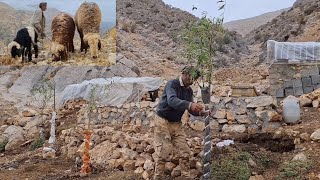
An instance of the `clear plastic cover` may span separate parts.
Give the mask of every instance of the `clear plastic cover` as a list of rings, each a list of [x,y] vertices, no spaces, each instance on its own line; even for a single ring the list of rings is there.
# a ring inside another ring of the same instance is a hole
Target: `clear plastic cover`
[[[320,60],[320,43],[316,42],[279,42],[272,40],[268,40],[267,43],[267,58],[269,63],[278,62],[285,61],[283,62],[297,61],[301,62],[302,61],[311,61],[311,62]]]

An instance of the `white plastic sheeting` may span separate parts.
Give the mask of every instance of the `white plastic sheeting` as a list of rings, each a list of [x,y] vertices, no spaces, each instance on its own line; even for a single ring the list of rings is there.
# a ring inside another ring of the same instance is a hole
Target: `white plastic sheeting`
[[[68,85],[58,97],[58,106],[61,107],[66,101],[76,99],[83,99],[89,101],[94,100],[98,106],[118,106],[123,104],[127,102],[132,98],[133,92],[137,90],[141,92],[153,91],[159,89],[160,85],[162,84],[162,80],[160,78],[144,77],[137,77],[139,78],[129,77],[125,78],[121,77],[114,77],[105,79],[103,78],[93,79],[77,84]]]
[[[217,143],[216,146],[220,148],[225,147],[223,146],[228,146],[234,144],[234,141],[232,140],[224,140],[222,141]]]
[[[268,40],[267,43],[267,56],[269,63],[275,62],[283,60],[294,61],[319,61],[320,59],[320,43],[316,42],[279,42],[272,40]]]

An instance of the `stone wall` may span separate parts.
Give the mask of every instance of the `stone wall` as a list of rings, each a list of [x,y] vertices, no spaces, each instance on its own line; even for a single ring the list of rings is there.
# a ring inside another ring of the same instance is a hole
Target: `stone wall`
[[[213,118],[211,121],[211,126],[214,132],[231,133],[248,133],[267,132],[275,129],[281,126],[280,122],[282,119],[281,115],[275,110],[276,104],[275,99],[270,96],[257,96],[259,97],[242,98],[220,97],[214,97],[209,107],[213,113]],[[90,124],[95,125],[103,124],[114,125],[119,125],[128,124],[138,126],[153,126],[153,120],[155,116],[155,109],[158,103],[159,102],[141,101],[143,102],[132,103],[117,107],[100,107],[92,113],[89,114],[85,104],[83,104],[77,115],[77,122],[80,124],[86,124],[90,115]],[[189,116],[187,113],[183,116],[183,123],[191,127],[193,130],[200,131],[204,131],[204,117]],[[68,107],[74,107],[72,104]]]
[[[63,145],[60,149],[63,154],[71,158],[76,158],[80,162],[84,147],[84,143],[82,139],[82,134],[89,117],[92,131],[90,158],[94,166],[109,167],[113,169],[118,169],[126,171],[134,170],[134,173],[142,175],[144,179],[150,178],[154,170],[155,160],[153,142],[153,121],[155,114],[155,109],[158,103],[158,98],[155,102],[145,101],[127,104],[117,107],[100,107],[92,113],[88,113],[87,105],[80,100],[72,101],[65,104],[66,111],[75,109],[79,109],[77,116],[77,126],[69,129],[62,130],[59,139]],[[273,132],[280,129],[282,117],[275,111],[275,99],[270,96],[259,96],[248,98],[213,97],[209,107],[213,113],[213,117],[210,121],[210,125],[215,136],[219,133],[232,135],[233,133],[242,134],[246,133],[253,134],[261,132]],[[190,168],[190,172],[192,179],[201,176],[202,172],[203,143],[202,138],[193,135],[187,137],[187,143],[191,150]],[[185,126],[189,126],[188,131],[191,129],[203,134],[204,126],[204,117],[188,117],[186,113],[182,120]],[[172,177],[180,176],[180,171],[179,156],[173,152],[173,156],[168,158],[165,167]],[[214,144],[221,140],[213,139]]]
[[[319,88],[320,88],[320,74],[319,72],[320,64],[296,64],[278,63],[272,65],[269,69],[269,73],[270,85],[269,94],[272,96],[277,97],[278,100],[282,100],[285,96],[286,97],[290,95],[298,96],[309,93]]]

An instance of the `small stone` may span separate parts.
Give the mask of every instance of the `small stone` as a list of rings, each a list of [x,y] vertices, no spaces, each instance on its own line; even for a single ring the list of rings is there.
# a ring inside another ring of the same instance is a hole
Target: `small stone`
[[[136,166],[138,167],[144,165],[145,161],[145,159],[141,157],[140,157],[138,158],[137,159],[135,165]]]
[[[250,125],[247,129],[248,130],[248,134],[254,134],[258,133],[259,129],[259,126],[255,124]]]
[[[176,166],[174,163],[170,162],[166,162],[165,165],[165,170],[171,173]]]
[[[283,118],[282,115],[279,114],[275,112],[274,111],[271,117],[271,121],[270,119],[271,122],[282,121]]]
[[[140,104],[141,109],[142,108],[146,108],[150,106],[150,102],[148,101],[142,101]]]
[[[230,97],[226,97],[224,100],[225,105],[226,104],[232,101],[232,98]]]
[[[139,167],[133,172],[136,174],[142,174],[144,171],[143,167]]]
[[[142,174],[143,179],[145,179],[145,180],[149,179],[149,175],[147,171],[144,171]]]
[[[218,123],[221,124],[229,123],[228,122],[228,120],[226,119],[218,119]]]
[[[312,106],[315,108],[318,108],[319,106],[319,99],[317,99],[312,102]]]
[[[135,103],[135,105],[138,109],[139,108],[141,107],[140,103],[136,102],[138,103]]]
[[[254,110],[258,111],[262,111],[266,108],[262,107],[258,107]]]
[[[130,104],[126,104],[122,106],[124,107],[122,108],[129,109],[130,109],[131,105]]]
[[[220,128],[219,127],[219,122],[215,120],[211,120],[209,125],[210,125],[211,130],[215,132],[219,132]]]
[[[293,160],[302,161],[307,161],[307,157],[304,153],[300,153],[296,155],[295,156],[292,160],[295,161]]]
[[[194,130],[199,131],[203,131],[205,128],[205,123],[202,121],[196,120],[194,121],[189,121],[189,126]]]
[[[155,151],[152,145],[148,145],[145,150],[145,152],[149,153],[150,154],[154,153]]]
[[[303,95],[299,97],[300,106],[303,107],[308,107],[312,105],[312,100],[307,97],[308,96]]]
[[[235,120],[235,116],[233,112],[227,111],[226,114],[227,120],[234,121]]]
[[[316,131],[312,133],[310,137],[313,141],[317,141],[320,140],[320,129],[317,129]]]
[[[211,96],[210,101],[214,103],[214,104],[218,104],[220,102],[221,98],[219,97]]]
[[[238,115],[242,115],[246,114],[246,109],[244,108],[240,108],[236,110],[236,114]]]
[[[202,171],[203,166],[201,162],[198,161],[196,164],[196,168],[199,172],[203,172]]]
[[[213,117],[217,119],[222,119],[226,118],[226,110],[224,109],[220,109],[222,110],[218,110]]]
[[[153,170],[154,168],[154,163],[149,159],[147,159],[144,164],[143,168],[146,170]]]
[[[294,140],[294,144],[297,145],[301,144],[301,139],[299,138],[295,138]]]
[[[308,142],[309,141],[311,140],[310,137],[311,136],[307,133],[301,133],[299,137],[303,140]]]
[[[251,124],[252,123],[248,116],[246,115],[240,115],[236,116],[236,119],[239,124]]]
[[[154,112],[152,111],[150,111],[147,116],[147,118],[153,117],[154,116]]]
[[[133,160],[128,160],[124,163],[123,167],[124,171],[130,171],[135,169],[135,161]]]
[[[123,158],[119,158],[121,159],[116,159],[115,164],[115,168],[119,169],[123,169],[123,168],[125,161]]]
[[[202,171],[198,171],[197,169],[191,169],[190,172],[190,178],[193,179],[197,179],[197,177],[200,177]]]
[[[24,110],[22,113],[23,116],[26,117],[32,117],[36,115],[37,113],[35,110],[31,109],[26,109],[28,110]]]
[[[171,173],[172,178],[173,177],[177,177],[181,175],[181,169],[179,165],[176,167],[175,167]]]

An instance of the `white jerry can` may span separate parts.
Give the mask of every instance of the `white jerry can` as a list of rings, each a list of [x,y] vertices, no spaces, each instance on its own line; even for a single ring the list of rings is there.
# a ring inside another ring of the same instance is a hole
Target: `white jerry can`
[[[293,96],[289,96],[283,100],[283,117],[285,122],[289,124],[293,124],[297,123],[300,119],[300,106],[298,98],[297,98]]]

